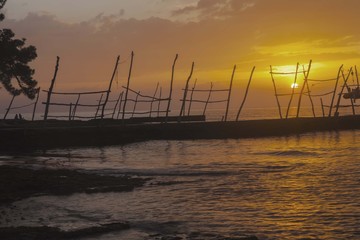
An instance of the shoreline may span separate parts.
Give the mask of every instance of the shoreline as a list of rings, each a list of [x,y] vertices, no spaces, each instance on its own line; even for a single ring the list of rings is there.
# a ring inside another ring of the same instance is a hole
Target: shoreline
[[[116,177],[114,176],[103,176],[94,174],[84,173],[74,170],[59,169],[55,170],[51,169],[43,169],[35,170],[6,165],[0,166],[0,206],[10,204],[16,201],[35,196],[46,195],[66,196],[76,193],[94,193],[131,191],[138,187],[142,186],[150,179],[139,178],[135,178],[127,176]]]

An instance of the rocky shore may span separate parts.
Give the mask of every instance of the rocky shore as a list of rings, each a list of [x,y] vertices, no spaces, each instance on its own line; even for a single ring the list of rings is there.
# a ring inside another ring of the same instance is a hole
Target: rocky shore
[[[41,169],[37,170],[22,168],[11,166],[0,166],[0,206],[5,207],[14,207],[13,203],[19,200],[34,196],[47,195],[70,195],[74,193],[88,193],[111,192],[132,191],[134,188],[142,186],[147,180],[142,178],[103,176],[75,171],[69,170],[57,170]],[[130,227],[127,222],[114,222],[72,231],[64,231],[58,228],[45,226],[31,227],[27,226],[11,227],[2,227],[2,225],[10,216],[6,216],[4,212],[0,212],[0,233],[1,239],[13,240],[34,239],[40,240],[44,239],[75,239],[79,237],[95,236],[111,232],[124,230]]]
[[[55,170],[43,169],[35,170],[10,166],[0,166],[0,205],[9,204],[15,201],[34,196],[45,195],[69,195],[75,193],[90,193],[109,192],[132,191],[134,188],[142,186],[146,181],[146,179],[138,178],[134,178],[126,176],[121,177],[107,176],[103,176],[62,169]]]

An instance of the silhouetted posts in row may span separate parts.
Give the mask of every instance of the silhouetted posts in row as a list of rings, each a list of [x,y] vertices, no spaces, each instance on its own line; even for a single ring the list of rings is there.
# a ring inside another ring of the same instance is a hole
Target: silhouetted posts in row
[[[203,112],[203,115],[205,115],[207,107],[209,103],[211,96],[213,88],[213,84],[211,81],[210,86],[210,88],[207,100],[206,101]],[[189,106],[190,108],[191,104],[192,99],[191,97]]]
[[[182,116],[183,116],[183,113],[185,116],[185,106],[187,94],[188,90],[189,82],[192,76],[194,68],[194,61],[192,64],[190,73],[187,79],[184,91],[183,99],[180,111],[179,117],[179,121],[180,121]]]
[[[193,97],[194,91],[196,87],[197,81],[197,79],[195,79],[194,84],[192,88],[192,89],[190,97],[190,102],[188,107],[188,111],[187,115],[190,115],[190,112],[192,104]],[[205,113],[204,114],[205,116]]]
[[[6,119],[8,115],[11,110],[20,109],[21,109],[34,105],[32,113],[31,121],[34,121],[37,105],[39,99],[40,91],[40,87],[36,89],[36,98],[35,102],[32,102],[32,103],[20,106],[12,107],[13,104],[15,100],[15,98],[18,96],[14,95],[13,95],[11,100],[8,106],[8,108],[6,108],[6,111],[3,118],[4,120]]]
[[[308,83],[308,78],[310,73],[312,62],[312,60],[310,60],[307,71],[305,73],[305,69],[303,68],[305,78],[304,79],[302,87],[300,93],[298,102],[297,111],[296,117],[298,118],[299,116],[301,104],[302,96],[303,95],[305,86],[307,86],[307,89],[311,103],[312,107],[312,109],[314,117],[315,117],[315,112],[314,107],[311,96],[310,91],[310,89]],[[295,89],[295,85],[294,88],[292,89]],[[295,83],[296,85],[296,82]]]
[[[338,72],[335,85],[332,98],[329,110],[329,113],[328,117],[331,117],[332,115],[332,110],[335,98],[335,96],[339,80],[341,71],[342,71],[343,65],[341,65],[338,71]]]
[[[58,55],[57,58],[54,74],[53,79],[52,78],[48,93],[47,94],[47,99],[46,103],[44,116],[44,120],[47,120],[49,109],[49,105],[52,93],[56,79],[59,66],[60,57]]]
[[[170,110],[170,106],[172,98],[173,88],[174,76],[175,66],[178,58],[178,54],[177,53],[173,62],[172,69],[170,85],[169,95],[168,99],[168,103],[166,111],[166,115],[165,122],[169,121],[168,120],[168,115]]]
[[[276,99],[279,113],[280,119],[284,118],[282,117],[282,113],[280,104],[278,96],[278,94],[275,81],[273,74],[273,69],[271,65],[270,66],[270,72],[271,76],[274,89]]]
[[[152,116],[153,108],[153,104],[155,100],[155,98],[157,94],[157,92],[159,88],[159,81],[156,86],[156,88],[153,95],[153,99],[151,100],[150,109],[149,117],[151,118]]]
[[[109,97],[111,90],[112,84],[115,76],[117,72],[118,67],[120,58],[120,56],[118,56],[116,61],[114,69],[109,85],[108,90],[106,94],[104,103],[102,109],[101,115],[101,119],[103,119],[104,115],[105,108],[109,99]]]
[[[250,86],[252,80],[253,74],[255,70],[255,65],[252,69],[248,83],[246,89],[244,97],[239,109],[236,117],[236,121],[240,120],[239,119],[240,114],[242,110],[246,100]]]
[[[41,89],[40,86],[37,90],[37,94],[36,101],[35,100],[32,116],[32,121],[34,121],[36,111],[38,102],[39,101],[40,89]]]
[[[343,71],[341,71],[342,76],[344,80],[344,84],[342,86],[340,93],[338,97],[335,113],[335,116],[338,116],[339,113],[338,112],[340,104],[341,98],[343,96],[343,92],[348,80],[350,75],[351,75],[352,68],[350,68],[349,72],[346,78],[345,77]],[[352,102],[353,112],[354,114],[354,109],[353,105],[352,98],[350,98],[351,102]]]
[[[236,65],[234,65],[230,81],[230,85],[229,89],[227,102],[225,115],[224,120],[226,123],[227,119],[229,110],[230,102],[231,95],[233,82],[234,77],[236,69]]]
[[[132,50],[131,55],[131,60],[129,70],[127,82],[127,86],[126,86],[124,102],[123,107],[122,120],[124,120],[125,116],[125,111],[127,102],[128,94],[128,90],[130,85],[130,81],[132,72],[133,61],[134,57],[134,53]]]

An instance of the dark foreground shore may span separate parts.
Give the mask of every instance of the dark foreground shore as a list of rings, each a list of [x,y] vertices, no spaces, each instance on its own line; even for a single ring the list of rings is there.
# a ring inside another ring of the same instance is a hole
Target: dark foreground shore
[[[71,147],[116,145],[149,140],[182,140],[205,139],[249,138],[276,136],[284,136],[304,133],[308,132],[327,131],[333,131],[353,129],[360,129],[360,115],[351,116],[304,118],[276,119],[221,122],[192,122],[150,123],[129,123],[125,124],[120,120],[107,119],[94,121],[57,121],[13,122],[14,121],[3,122],[0,126],[0,151],[4,151],[14,149],[18,150],[23,149],[39,149]]]
[[[93,174],[83,173],[77,171],[67,170],[52,170],[44,169],[36,170],[6,166],[0,166],[0,205],[2,205],[33,196],[46,195],[69,195],[75,193],[92,193],[109,192],[132,191],[134,188],[142,186],[146,181],[146,179],[126,177],[101,176]]]
[[[149,179],[140,178],[104,176],[79,172],[71,170],[55,170],[43,169],[37,170],[21,168],[10,166],[0,166],[0,206],[2,209],[11,208],[16,208],[16,201],[30,197],[44,195],[60,195],[58,196],[70,195],[74,193],[89,193],[130,191],[137,187],[143,186]],[[127,230],[131,228],[131,223],[120,221],[105,223],[100,223],[96,226],[66,231],[59,228],[47,226],[27,226],[5,227],[3,225],[11,216],[7,216],[7,211],[2,210],[0,213],[0,239],[13,240],[42,240],[55,239],[59,240],[66,239],[79,239],[87,237],[101,239],[102,235]],[[236,240],[259,240],[255,236],[232,238],[226,238],[219,236],[210,236],[206,237],[200,235],[187,238],[188,239]],[[145,239],[168,240],[178,240],[185,239],[175,235],[171,235],[154,234]]]
[[[65,170],[49,170],[45,169],[37,170],[27,169],[9,166],[0,166],[0,206],[5,207],[17,207],[11,204],[19,200],[33,196],[48,195],[70,195],[74,193],[90,193],[130,191],[137,187],[141,186],[148,180],[139,178],[123,177],[101,176],[93,174],[82,173],[77,171]],[[108,223],[93,227],[71,231],[63,231],[57,228],[44,226],[32,227],[25,226],[15,227],[1,227],[4,222],[10,216],[4,216],[5,212],[0,212],[0,233],[0,238],[9,240],[34,239],[40,240],[44,239],[75,239],[81,237],[91,236],[92,237],[114,231],[126,230],[131,226],[126,222],[120,222]]]

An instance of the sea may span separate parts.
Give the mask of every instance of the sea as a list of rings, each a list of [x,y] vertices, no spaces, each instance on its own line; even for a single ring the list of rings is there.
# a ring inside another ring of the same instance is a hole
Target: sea
[[[326,240],[353,239],[360,239],[360,130],[313,132],[290,136],[240,139],[167,141],[151,141],[103,147],[93,147],[41,150],[28,153],[0,154],[0,163],[35,168],[73,169],[97,174],[119,176],[124,175],[151,179],[144,185],[130,192],[116,192],[91,194],[79,193],[68,196],[38,196],[15,202],[16,207],[10,208],[0,207],[0,211],[11,217],[8,221],[2,221],[1,226],[50,226],[68,230],[79,229],[113,222],[126,221],[130,224],[130,229],[94,237],[85,236],[78,239],[103,239],[110,240],[121,239],[138,240],[183,239],[240,239],[246,236],[256,236],[259,240],[282,239],[322,239]],[[251,115],[257,118],[270,118],[276,116],[276,110],[253,109]]]

